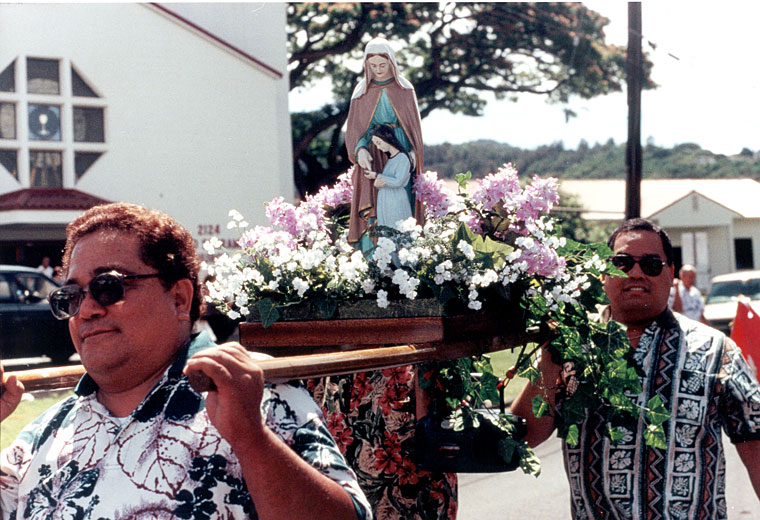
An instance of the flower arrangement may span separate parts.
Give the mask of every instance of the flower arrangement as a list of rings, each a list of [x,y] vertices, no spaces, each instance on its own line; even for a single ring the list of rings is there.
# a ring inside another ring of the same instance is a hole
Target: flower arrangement
[[[534,177],[524,188],[513,165],[508,164],[482,179],[473,181],[469,173],[457,175],[458,193],[449,192],[435,172],[426,172],[415,180],[414,195],[425,203],[427,221],[423,227],[411,219],[397,223],[396,228],[374,226],[370,228],[375,246],[367,255],[348,244],[345,208],[352,200],[351,171],[344,173],[333,187],[325,187],[296,206],[277,197],[265,206],[270,226],[249,227],[243,216],[233,209],[228,227],[240,229],[239,251],[218,251],[222,241],[213,238],[203,246],[210,255],[219,254],[212,263],[204,266],[215,281],[208,283],[208,299],[233,318],[248,316],[254,307],[265,327],[274,323],[289,306],[307,303],[326,319],[333,316],[339,303],[372,299],[381,309],[391,302],[434,297],[442,306],[457,303],[466,312],[476,312],[518,298],[527,326],[550,326],[555,332],[550,348],[557,363],[570,363],[577,380],[561,406],[559,433],[570,445],[578,442],[578,426],[588,409],[600,410],[608,420],[608,433],[613,440],[624,437],[627,425],[644,406],[649,424],[647,443],[660,446],[664,439],[662,424],[667,418],[660,402],[636,403],[628,396],[640,391],[638,375],[623,328],[614,322],[602,323],[589,318],[599,304],[606,302],[601,280],[602,274],[623,275],[606,261],[611,252],[604,244],[586,245],[560,237],[550,212],[559,201],[557,180]],[[440,387],[463,429],[479,420],[474,409],[498,397],[496,378],[486,358],[439,363],[420,369],[422,387]],[[512,375],[516,373],[541,382],[533,362],[538,347],[523,347]],[[534,458],[524,442],[505,446],[505,459],[515,449],[520,450],[524,471],[537,472]],[[539,396],[533,403],[535,416],[551,413],[546,399]],[[476,383],[469,379],[474,364],[483,375]],[[470,180],[475,185],[470,196],[465,193]],[[512,427],[504,421],[505,432]]]

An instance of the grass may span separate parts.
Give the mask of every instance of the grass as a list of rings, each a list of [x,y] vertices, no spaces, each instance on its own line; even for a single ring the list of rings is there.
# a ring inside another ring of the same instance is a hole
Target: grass
[[[0,449],[4,449],[12,443],[23,428],[54,404],[61,400],[66,396],[71,394],[71,390],[62,390],[64,391],[44,392],[39,392],[32,394],[27,394],[33,396],[34,400],[23,400],[15,411],[4,421],[0,425]]]
[[[519,348],[512,350],[505,350],[496,352],[489,354],[494,373],[498,377],[504,377],[506,371],[514,365],[517,359],[519,352]],[[520,377],[515,377],[508,385],[505,390],[505,402],[509,403],[516,398],[528,380]]]

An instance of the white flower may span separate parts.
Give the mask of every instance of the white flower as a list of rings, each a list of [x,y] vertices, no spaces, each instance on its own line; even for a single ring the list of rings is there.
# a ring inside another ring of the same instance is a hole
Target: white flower
[[[206,252],[210,255],[214,255],[219,248],[224,244],[218,237],[213,237],[208,240],[204,242],[203,247]]]
[[[387,297],[388,295],[387,291],[383,290],[379,290],[377,293],[377,303],[378,307],[383,308],[387,308],[389,304]]]
[[[361,286],[365,294],[369,294],[374,290],[375,286],[375,282],[371,279],[367,278],[367,279],[362,280]]]
[[[468,260],[473,260],[475,256],[474,249],[470,244],[461,239],[457,245],[457,249],[461,251],[465,256]]]
[[[299,277],[295,277],[292,282],[294,288],[297,292],[299,298],[302,298],[304,294],[309,288],[309,283]]]

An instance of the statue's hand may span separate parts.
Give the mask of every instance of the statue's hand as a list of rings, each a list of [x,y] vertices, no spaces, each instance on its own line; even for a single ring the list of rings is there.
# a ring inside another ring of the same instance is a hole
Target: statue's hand
[[[372,158],[369,152],[366,148],[360,148],[357,153],[357,161],[359,165],[362,169],[367,170],[371,169],[372,162]]]
[[[365,170],[365,178],[369,179],[371,180],[376,178],[377,177],[377,173],[373,171],[369,170]]]

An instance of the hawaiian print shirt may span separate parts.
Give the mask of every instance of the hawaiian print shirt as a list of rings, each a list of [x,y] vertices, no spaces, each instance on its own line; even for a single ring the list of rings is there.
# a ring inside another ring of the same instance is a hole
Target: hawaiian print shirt
[[[721,433],[723,428],[733,443],[760,439],[760,385],[735,343],[718,331],[683,316],[666,311],[644,332],[634,353],[634,358],[644,374],[641,378],[643,392],[636,397],[639,404],[644,405],[657,394],[672,417],[664,424],[667,449],[647,447],[642,439],[645,426],[642,413],[633,431],[629,429],[623,441],[614,446],[603,434],[604,421],[597,413],[589,412],[581,430],[579,443],[575,448],[563,443],[564,461],[570,485],[572,516],[577,519],[705,519],[718,520],[727,518],[725,494],[725,465]]]
[[[256,519],[255,507],[247,490],[240,465],[230,447],[211,423],[204,407],[204,396],[193,391],[182,372],[185,362],[194,352],[214,345],[204,332],[193,340],[133,414],[120,423],[96,398],[96,384],[85,374],[73,395],[54,406],[28,426],[0,456],[0,506],[3,520],[20,519],[110,520],[209,519]],[[262,401],[262,412],[268,426],[307,462],[338,483],[351,495],[359,519],[370,518],[369,505],[325,425],[321,411],[304,389],[290,384],[267,385]]]

